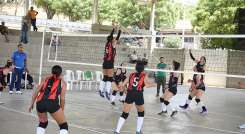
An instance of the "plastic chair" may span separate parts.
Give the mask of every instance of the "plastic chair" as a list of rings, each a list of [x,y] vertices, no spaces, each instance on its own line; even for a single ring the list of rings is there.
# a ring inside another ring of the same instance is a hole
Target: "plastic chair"
[[[66,70],[65,80],[67,83],[67,90],[72,90],[74,82],[75,82],[75,78],[74,73],[72,70]]]
[[[81,86],[83,75],[83,71],[79,70],[76,70],[76,78],[77,82],[76,87],[78,90],[81,90]]]
[[[92,83],[97,81],[94,81],[93,72],[89,71],[86,71],[82,74],[84,74],[83,77],[83,82],[88,83],[88,89],[91,90]]]
[[[103,78],[103,73],[101,71],[97,71],[95,72],[96,76],[96,80],[95,78],[96,83],[95,88],[97,89],[100,83],[100,82]]]

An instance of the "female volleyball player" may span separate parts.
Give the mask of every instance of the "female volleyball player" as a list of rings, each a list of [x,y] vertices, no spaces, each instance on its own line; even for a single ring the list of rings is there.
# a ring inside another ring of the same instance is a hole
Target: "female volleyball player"
[[[171,72],[170,75],[168,86],[169,87],[165,89],[165,92],[160,99],[162,110],[160,113],[157,113],[160,115],[164,113],[170,112],[169,113],[171,117],[172,117],[177,114],[177,110],[175,110],[171,107],[170,100],[171,98],[177,94],[177,90],[178,80],[179,75],[177,73],[173,72]],[[175,71],[179,70],[180,66],[180,63],[175,61],[173,61],[172,66],[173,66],[173,70]]]
[[[113,35],[115,30],[114,26],[113,29],[111,33],[107,38],[107,42],[105,46],[103,64],[103,79],[100,83],[100,88],[99,92],[101,97],[104,97],[104,90],[106,90],[106,92],[105,94],[107,99],[110,100],[110,91],[112,86],[114,70],[114,61],[116,53],[116,45],[118,40],[119,40],[121,32],[121,30],[118,31],[118,34],[116,38],[113,37]]]
[[[122,127],[129,114],[129,112],[133,105],[134,102],[138,112],[137,125],[137,127],[136,134],[142,134],[141,129],[143,124],[144,116],[144,105],[143,88],[146,87],[151,87],[156,86],[156,84],[150,83],[147,79],[147,77],[144,71],[144,63],[142,62],[138,62],[136,65],[135,70],[136,68],[136,72],[130,74],[129,78],[128,78],[124,81],[123,86],[129,83],[127,91],[127,93],[125,101],[123,108],[123,111],[121,116],[119,119],[116,130],[115,130],[114,134],[119,134]]]
[[[39,119],[39,126],[37,127],[36,134],[45,134],[45,130],[48,124],[48,118],[47,113],[50,113],[51,115],[56,121],[60,128],[60,134],[68,134],[68,125],[66,121],[64,113],[65,101],[66,84],[62,77],[61,76],[62,72],[62,68],[60,66],[56,65],[52,67],[52,75],[49,76],[45,78],[37,88],[37,89],[33,94],[31,104],[29,108],[30,113],[33,108],[34,104],[36,101],[36,106],[37,112]]]
[[[120,96],[119,101],[124,102],[123,96],[124,92],[125,86],[122,86],[122,84],[125,80],[127,78],[126,75],[127,71],[126,73],[126,69],[121,68],[117,68],[117,69],[114,75],[114,82],[112,84],[113,91],[111,97],[111,104],[114,105],[115,105],[115,101],[117,92],[119,91]],[[123,66],[125,64],[123,63],[119,66]]]
[[[192,82],[191,87],[190,93],[186,102],[185,105],[179,107],[185,110],[186,109],[190,106],[189,105],[194,97],[196,97],[195,100],[199,107],[200,105],[201,109],[200,114],[205,114],[207,113],[207,109],[205,105],[202,103],[201,98],[204,94],[205,92],[204,75],[196,74],[194,74],[192,80],[188,80],[188,82]],[[193,72],[205,73],[206,59],[203,55],[200,59],[201,60],[196,60],[193,56],[190,49],[190,55],[192,59],[192,60],[196,62],[196,64],[193,69],[195,71]]]

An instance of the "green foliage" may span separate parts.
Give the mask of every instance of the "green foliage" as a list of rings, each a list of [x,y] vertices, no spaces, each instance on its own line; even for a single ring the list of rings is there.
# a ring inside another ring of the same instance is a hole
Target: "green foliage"
[[[56,10],[54,6],[56,4],[61,1],[57,0],[35,0],[35,2],[38,7],[42,7],[45,11],[47,15],[48,20],[49,19],[52,19],[56,12]]]
[[[163,43],[166,48],[179,48],[179,46],[181,43],[181,38],[177,37],[167,37],[163,39]]]
[[[245,5],[245,4],[244,0],[200,0],[196,9],[194,13],[193,25],[195,26],[195,30],[199,32],[202,32],[206,34],[234,34],[238,31],[236,31],[236,26],[234,23],[234,18],[236,11],[239,7],[244,7]],[[231,39],[214,39],[207,41],[203,41],[208,43],[209,44],[205,44],[204,43],[205,47],[214,48],[220,47],[221,45],[227,48],[233,48],[234,44],[235,44],[235,40]]]
[[[58,13],[61,13],[69,17],[69,20],[74,21],[82,20],[85,19],[89,19],[91,18],[92,8],[92,1],[90,0],[60,0],[60,4],[59,2],[56,6],[56,10],[57,8]]]

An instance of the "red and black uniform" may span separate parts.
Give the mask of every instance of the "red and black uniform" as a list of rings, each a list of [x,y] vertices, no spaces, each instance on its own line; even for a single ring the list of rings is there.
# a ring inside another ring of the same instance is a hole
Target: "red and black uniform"
[[[200,75],[201,74],[194,74],[193,77],[193,81],[196,86],[197,86],[196,89],[199,89],[205,91],[204,76],[204,75],[199,76],[201,77],[196,77]],[[205,73],[204,66],[206,65],[201,65],[199,61],[195,67],[197,71],[197,72],[204,73]],[[200,83],[201,84],[197,85],[197,79],[201,80],[200,81]]]
[[[175,95],[177,94],[177,90],[178,80],[178,74],[171,72],[170,75],[170,77],[168,85],[169,91]]]
[[[113,29],[111,33],[107,38],[107,42],[105,46],[104,52],[103,65],[103,69],[113,69],[114,67],[114,61],[116,54],[116,50],[115,45],[114,47],[112,43],[113,39],[113,35],[115,30]],[[116,38],[116,40],[119,40],[121,32],[121,31],[120,29]]]
[[[136,105],[142,105],[144,104],[143,89],[145,85],[144,81],[146,76],[147,75],[143,72],[141,73],[132,73],[129,77],[129,82],[126,98],[125,102],[128,104],[131,104],[135,102]]]
[[[2,86],[0,86],[0,91],[4,90],[3,89],[3,86],[6,86],[7,84],[5,80],[5,76],[6,77],[3,72],[4,68],[5,67],[0,67],[0,82]]]
[[[118,68],[114,75],[114,80],[117,85],[119,85],[120,82],[124,82],[124,81],[127,77],[126,78],[126,73],[127,73],[125,69],[124,73],[122,68]],[[120,70],[120,74],[116,74],[118,70]]]
[[[62,88],[61,83],[61,79],[53,78],[55,77],[51,76],[46,79],[37,98],[37,103],[36,108],[38,112],[42,113],[46,112],[53,113],[60,109],[59,101],[59,97],[61,93]]]

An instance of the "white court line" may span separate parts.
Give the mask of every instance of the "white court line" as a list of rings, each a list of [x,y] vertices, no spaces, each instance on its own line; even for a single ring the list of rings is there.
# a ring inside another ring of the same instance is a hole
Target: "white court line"
[[[182,123],[173,122],[176,124],[181,125],[187,127],[195,127],[199,128],[206,129],[218,132],[226,133],[235,134],[240,134],[240,132],[231,131],[227,130],[220,129],[209,127],[202,126],[198,125],[191,124],[187,125],[185,125]],[[39,117],[35,116],[37,115],[31,114],[24,112],[9,108],[5,107],[0,105],[0,108],[2,108],[9,111],[14,112],[25,115],[30,116],[37,118]],[[101,134],[107,134],[102,132],[101,132],[91,129],[80,126],[75,124],[69,123],[69,126],[73,127],[78,128],[89,131]],[[165,120],[149,116],[145,116],[145,118],[161,121],[163,121]],[[121,112],[110,110],[109,111],[117,112],[115,113],[119,113]],[[49,120],[52,122],[57,123],[53,120]],[[83,104],[81,105],[85,105],[87,106],[89,105]],[[95,109],[100,109],[96,107]],[[92,107],[94,106],[90,106],[88,107]],[[125,131],[123,132],[128,132],[126,131]],[[103,111],[105,111],[104,109]],[[133,115],[135,115],[134,113]],[[102,130],[101,128],[100,130]]]
[[[38,118],[35,114],[31,113],[28,113],[17,110],[10,108],[6,108],[8,107],[2,106],[0,104],[0,108],[5,109],[5,110],[21,114],[28,116],[30,116],[34,117],[38,119]],[[92,132],[100,134],[107,134],[105,133],[91,129],[80,126],[75,124],[69,123],[69,126],[81,129]],[[51,119],[52,120],[48,120],[54,123],[56,123],[56,121],[55,121]]]
[[[209,127],[202,126],[193,124],[184,125],[183,123],[179,123],[175,122],[175,124],[176,124],[188,127],[195,127],[199,128],[206,129],[218,132],[226,133],[235,134],[240,134],[240,132],[233,131],[220,129]],[[121,113],[121,111],[107,110],[92,106],[91,106],[84,104],[79,103],[79,105],[84,105],[91,108],[100,110],[105,111],[110,111],[118,113]],[[147,118],[150,119],[161,121],[165,121],[162,119],[157,118],[150,116],[145,116],[146,120]],[[131,115],[135,115],[137,114],[133,114]],[[74,104],[73,102],[72,104]]]

